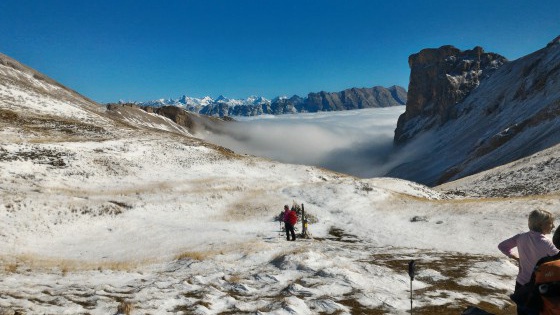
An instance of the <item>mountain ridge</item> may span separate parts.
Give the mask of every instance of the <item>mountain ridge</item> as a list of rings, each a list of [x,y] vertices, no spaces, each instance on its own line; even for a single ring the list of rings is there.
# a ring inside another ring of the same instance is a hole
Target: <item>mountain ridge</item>
[[[189,111],[209,116],[254,116],[268,114],[274,115],[326,111],[333,111],[384,107],[405,105],[407,94],[405,89],[399,86],[394,85],[387,88],[379,86],[375,86],[371,88],[351,88],[338,92],[325,92],[309,93],[307,97],[301,97],[297,95],[276,97],[271,100],[257,96],[250,96],[245,99],[230,99],[222,95],[214,99],[208,96],[201,98],[194,98],[184,95],[176,99],[161,99],[143,102],[125,102],[121,101],[118,103],[131,103],[143,107],[153,107],[174,106],[183,108]]]

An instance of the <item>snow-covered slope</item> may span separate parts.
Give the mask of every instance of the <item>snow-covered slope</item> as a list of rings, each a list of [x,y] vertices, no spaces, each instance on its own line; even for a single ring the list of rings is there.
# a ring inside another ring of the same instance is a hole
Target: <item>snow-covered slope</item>
[[[11,119],[20,122],[13,124],[12,128],[20,128],[24,119],[28,124],[33,125],[32,119],[38,117],[51,117],[58,121],[58,125],[62,125],[62,121],[67,122],[64,127],[49,125],[51,133],[67,131],[67,134],[79,132],[77,127],[72,130],[66,125],[79,124],[84,130],[90,127],[99,131],[106,129],[113,125],[112,121],[103,117],[104,109],[92,101],[61,85],[49,78],[31,69],[4,55],[0,54],[0,100],[3,122]],[[36,124],[40,124],[37,120]]]
[[[256,157],[243,156],[189,136],[182,128],[168,129],[153,123],[148,112],[107,112],[94,104],[56,98],[50,91],[57,88],[49,83],[41,89],[24,87],[2,77],[0,90],[0,258],[0,312],[39,314],[114,314],[119,304],[131,304],[134,314],[381,314],[407,314],[410,306],[410,285],[405,266],[414,258],[420,270],[413,284],[415,314],[433,314],[434,310],[456,313],[470,304],[479,304],[499,315],[513,312],[508,296],[513,286],[517,266],[497,253],[496,243],[526,228],[526,213],[536,206],[558,213],[559,200],[555,196],[509,199],[450,199],[444,194],[415,183],[391,178],[360,179],[305,165],[282,164]],[[276,218],[284,204],[301,203],[312,220],[309,226],[312,238],[286,242]],[[3,77],[25,76],[4,66]],[[25,77],[26,85],[36,79]]]
[[[556,194],[560,193],[560,145],[556,145],[548,149],[536,153],[528,157],[473,175],[451,182],[441,185],[435,188],[454,194],[466,196],[485,197],[505,197]]]
[[[0,122],[3,132],[4,140],[30,141],[61,140],[69,141],[82,139],[93,140],[111,139],[118,135],[123,136],[128,133],[134,133],[141,129],[161,130],[189,135],[189,131],[185,128],[174,123],[165,117],[128,107],[120,106],[112,106],[110,110],[63,86],[53,80],[5,55],[0,54]]]
[[[389,179],[360,180],[310,167],[275,163],[255,158],[242,157],[176,136],[166,137],[162,134],[106,141],[2,144],[0,193],[3,202],[0,208],[3,246],[1,251],[6,279],[0,286],[8,296],[0,305],[41,313],[78,313],[103,314],[115,309],[121,299],[131,302],[140,312],[171,313],[175,312],[216,314],[227,311],[277,313],[311,314],[321,312],[353,313],[357,310],[378,309],[393,313],[404,313],[408,305],[407,282],[403,267],[409,259],[418,259],[422,268],[416,286],[431,291],[444,283],[470,281],[471,285],[497,291],[489,296],[482,296],[465,285],[451,291],[459,302],[424,295],[416,303],[419,308],[439,303],[457,305],[487,301],[499,306],[507,305],[506,293],[516,268],[506,260],[494,259],[496,243],[513,230],[523,230],[526,210],[522,201],[460,202],[442,199],[439,194],[425,187],[401,180]],[[318,220],[309,226],[314,239],[287,243],[274,219],[283,204],[304,203],[306,211]],[[472,266],[470,261],[461,264],[465,277],[456,279],[446,274],[445,267],[458,257],[470,257],[479,263]],[[496,231],[482,242],[480,238],[490,227]],[[468,274],[484,273],[485,277],[479,278]]]

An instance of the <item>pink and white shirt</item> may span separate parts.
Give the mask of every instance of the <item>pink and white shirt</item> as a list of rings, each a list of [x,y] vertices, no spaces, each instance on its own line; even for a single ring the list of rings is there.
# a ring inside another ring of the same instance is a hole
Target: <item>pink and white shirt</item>
[[[559,253],[559,251],[549,239],[543,233],[532,231],[521,233],[503,241],[498,246],[500,251],[509,257],[517,257],[514,253],[513,249],[517,247],[519,262],[519,272],[516,280],[519,284],[523,285],[529,282],[534,268],[539,259]]]

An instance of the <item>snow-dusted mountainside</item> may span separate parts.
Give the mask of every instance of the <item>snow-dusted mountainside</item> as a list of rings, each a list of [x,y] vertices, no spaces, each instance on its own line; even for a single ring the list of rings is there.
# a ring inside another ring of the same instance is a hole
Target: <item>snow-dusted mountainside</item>
[[[452,194],[465,196],[486,197],[505,197],[556,194],[560,193],[560,144],[536,153],[532,155],[498,167],[438,186],[437,188]]]
[[[29,140],[34,137],[40,139],[48,136],[49,140],[77,141],[81,139],[90,140],[103,140],[138,132],[138,130],[165,131],[190,136],[195,129],[203,129],[212,124],[216,124],[216,120],[196,114],[184,112],[182,116],[182,123],[173,120],[177,115],[169,115],[150,113],[135,107],[115,105],[109,106],[102,106],[79,94],[9,57],[0,54],[0,76],[1,80],[0,91],[0,125],[3,130],[4,140]]]
[[[410,283],[405,269],[412,258],[419,268],[414,283],[414,314],[457,313],[474,303],[500,315],[514,312],[508,296],[513,287],[517,265],[497,253],[496,243],[526,228],[526,213],[536,206],[558,213],[560,202],[554,195],[505,199],[457,199],[413,182],[388,178],[360,179],[314,167],[279,163],[256,157],[242,156],[190,136],[188,123],[182,125],[164,117],[129,106],[101,107],[4,56],[0,65],[0,299],[0,314],[115,314],[119,306],[131,305],[136,314],[409,314]],[[284,204],[304,204],[312,237],[287,243],[276,218]]]
[[[27,116],[58,117],[65,120],[70,120],[100,127],[112,124],[102,117],[104,110],[99,105],[43,75],[0,53],[0,76],[1,80],[0,94],[1,109],[4,117],[12,116],[15,118],[16,114]]]
[[[506,62],[487,76],[475,76],[477,82],[458,103],[440,102],[444,97],[453,100],[447,93],[460,93],[462,90],[445,90],[435,87],[424,92],[437,97],[428,102],[424,102],[421,109],[414,108],[416,114],[410,115],[409,106],[418,102],[409,97],[407,105],[406,122],[400,123],[397,134],[401,140],[404,135],[414,135],[401,148],[401,153],[407,156],[402,164],[392,170],[389,175],[412,180],[431,185],[450,181],[496,167],[530,155],[560,143],[560,39],[558,38],[542,49],[515,61]],[[454,59],[444,53],[441,60],[434,58],[433,64],[423,66],[428,73],[438,73],[438,78],[443,78],[447,75],[447,80],[456,80],[457,75],[442,74],[433,68]],[[415,90],[412,84],[420,84],[411,80],[409,91]],[[419,98],[430,99],[420,93]],[[427,57],[420,59],[424,62]],[[428,111],[433,114],[425,115]]]
[[[91,141],[109,139],[135,131],[139,128],[149,128],[177,132],[181,134],[189,134],[187,129],[180,126],[161,116],[140,111],[135,112],[124,108],[116,108],[110,110],[63,86],[53,80],[5,55],[0,54],[0,119],[4,141],[77,141],[84,139]]]

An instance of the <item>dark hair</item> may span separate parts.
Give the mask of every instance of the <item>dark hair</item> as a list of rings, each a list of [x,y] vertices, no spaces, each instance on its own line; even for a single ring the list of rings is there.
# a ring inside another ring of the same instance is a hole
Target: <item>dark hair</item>
[[[560,228],[557,228],[554,233],[553,236],[552,241],[556,248],[560,249]]]

